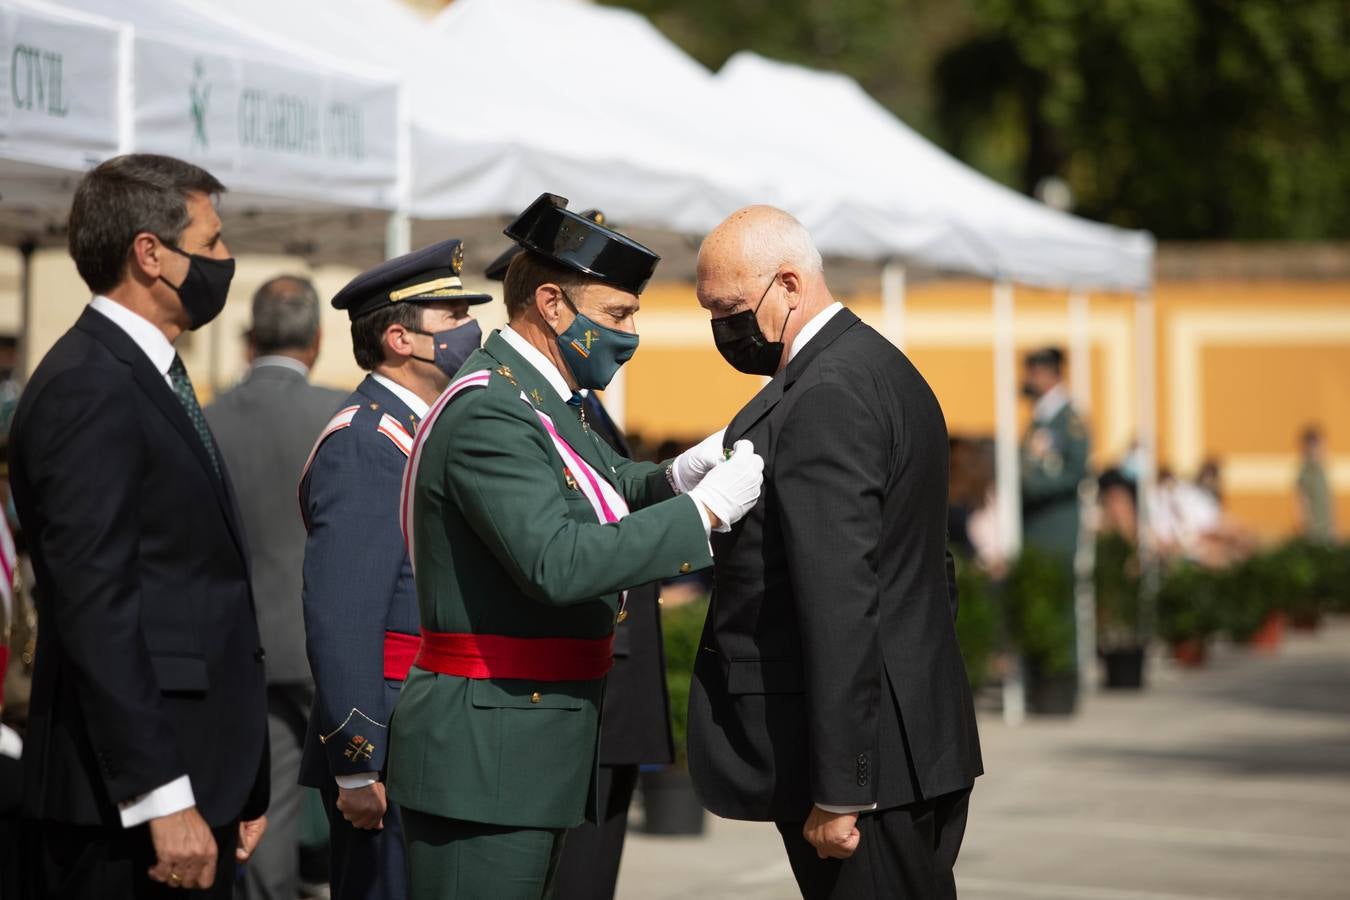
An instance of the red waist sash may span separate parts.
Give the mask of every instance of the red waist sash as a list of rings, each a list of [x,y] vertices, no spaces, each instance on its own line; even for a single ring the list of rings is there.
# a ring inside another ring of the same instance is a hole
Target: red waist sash
[[[418,651],[421,639],[416,635],[386,631],[384,642],[384,678],[401,681],[406,680]]]
[[[613,665],[613,635],[598,639],[556,638],[524,638],[493,635],[430,632],[423,629],[420,649],[413,664],[417,667],[435,673],[475,679],[517,679],[547,682],[593,680],[602,678]]]

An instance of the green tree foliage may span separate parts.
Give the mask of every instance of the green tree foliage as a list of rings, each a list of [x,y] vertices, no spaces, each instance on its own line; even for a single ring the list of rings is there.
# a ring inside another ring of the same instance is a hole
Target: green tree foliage
[[[1350,238],[1350,3],[1332,0],[610,0],[642,11],[696,57],[715,68],[738,49],[848,73],[897,114],[982,171],[1029,193],[1048,174],[1066,178],[1084,215],[1177,239]]]

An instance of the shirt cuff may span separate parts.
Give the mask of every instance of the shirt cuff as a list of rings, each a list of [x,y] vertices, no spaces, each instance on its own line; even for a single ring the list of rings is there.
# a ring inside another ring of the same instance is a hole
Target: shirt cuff
[[[153,819],[169,815],[195,806],[195,798],[188,775],[183,775],[145,794],[126,802],[118,804],[121,822],[124,828],[131,828]]]
[[[712,528],[711,522],[707,512],[703,506],[696,498],[691,496],[691,497],[701,521],[706,538],[710,539]]]
[[[374,772],[338,775],[334,776],[336,782],[339,788],[351,790],[367,787],[378,782],[378,773]]]
[[[0,724],[0,756],[5,756],[17,760],[21,759],[23,746],[23,741],[19,734],[7,725]]]
[[[864,805],[839,805],[816,803],[815,806],[826,812],[834,814],[843,814],[856,813],[876,810],[878,805],[876,802]]]

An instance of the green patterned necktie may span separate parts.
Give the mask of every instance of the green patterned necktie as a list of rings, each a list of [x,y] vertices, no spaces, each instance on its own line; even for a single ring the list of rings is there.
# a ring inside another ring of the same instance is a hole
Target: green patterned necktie
[[[218,478],[221,473],[216,449],[203,413],[198,401],[191,381],[180,356],[176,355],[169,369],[168,374],[174,392],[188,416],[211,461],[213,469]]]

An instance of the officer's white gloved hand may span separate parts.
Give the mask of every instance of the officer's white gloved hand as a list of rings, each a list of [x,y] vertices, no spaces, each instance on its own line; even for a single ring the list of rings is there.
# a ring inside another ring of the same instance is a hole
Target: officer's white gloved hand
[[[741,440],[734,445],[732,457],[708,471],[698,486],[689,492],[690,496],[713,514],[721,521],[713,530],[727,533],[733,524],[745,516],[756,503],[761,493],[763,479],[764,459],[756,454],[751,441]]]
[[[676,457],[671,466],[671,484],[678,493],[687,493],[699,484],[709,471],[724,460],[723,444],[725,432],[725,427]]]

